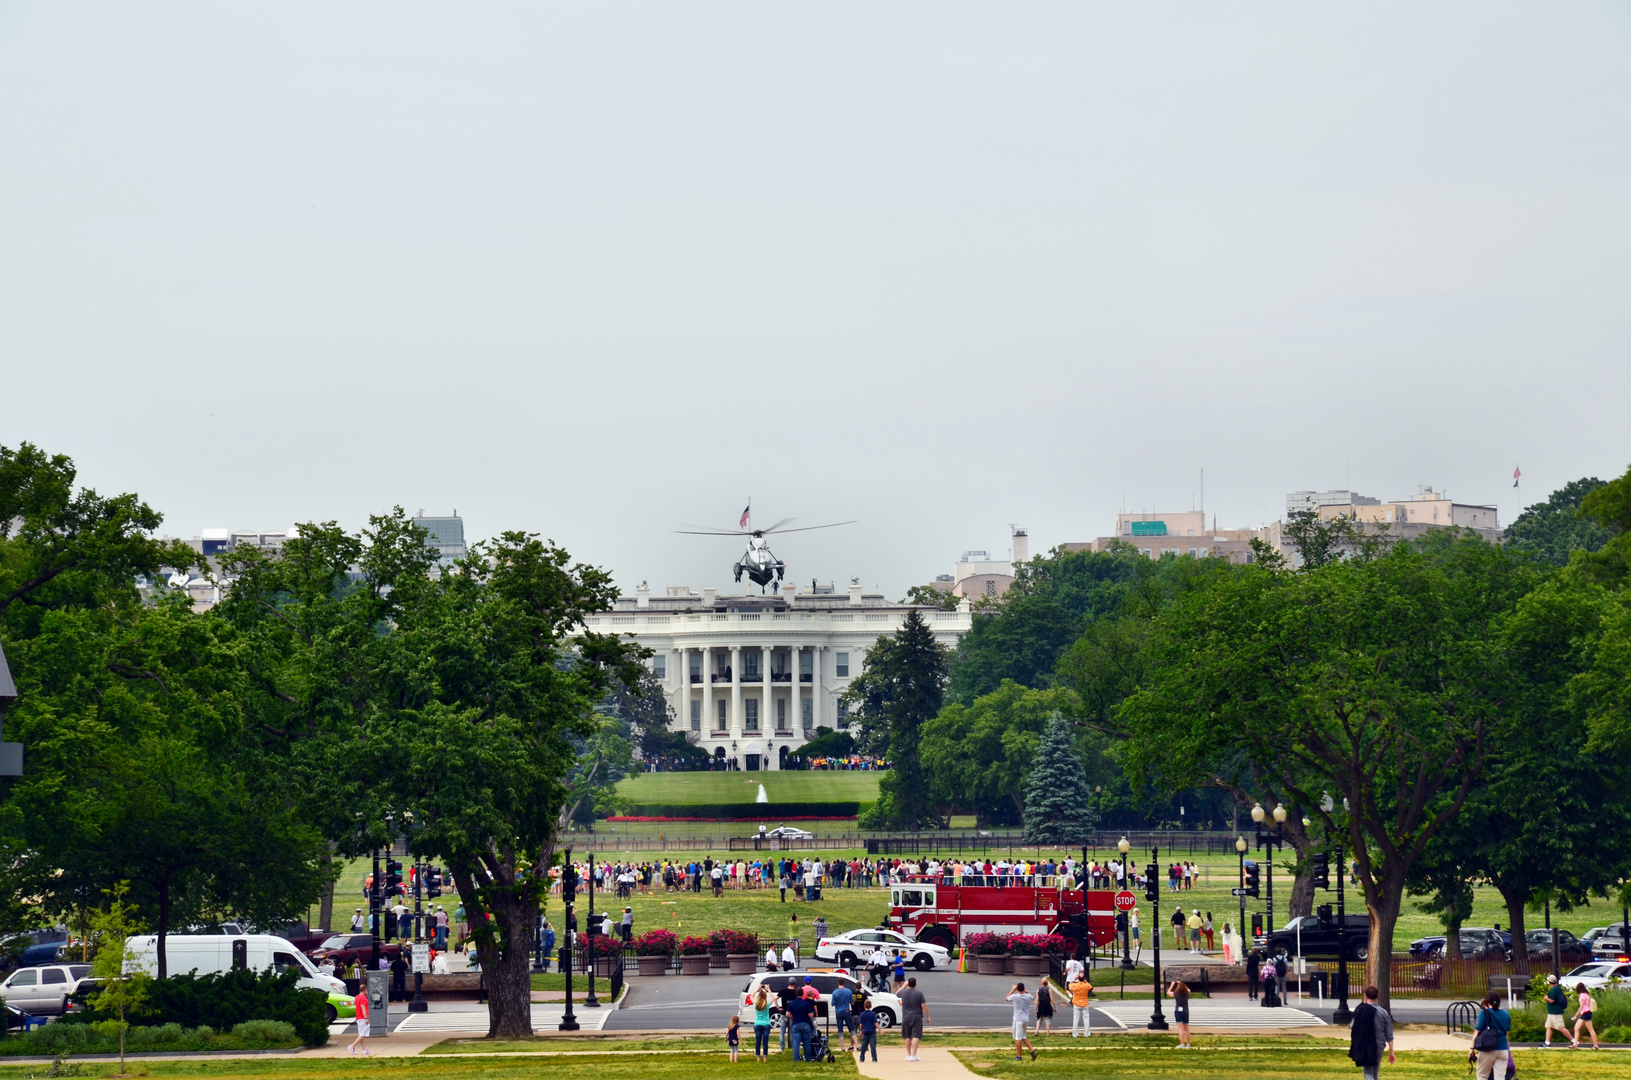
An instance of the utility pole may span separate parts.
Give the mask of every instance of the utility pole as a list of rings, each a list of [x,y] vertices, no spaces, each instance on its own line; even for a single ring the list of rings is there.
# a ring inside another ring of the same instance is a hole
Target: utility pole
[[[378,970],[381,946],[380,937],[381,898],[383,890],[383,883],[381,877],[379,850],[376,846],[372,852],[372,874],[369,898],[371,945],[371,957],[369,971]]]
[[[415,851],[412,870],[414,878],[414,931],[413,938],[414,946],[413,955],[415,960],[414,983],[414,994],[408,1005],[408,1012],[428,1012],[428,1004],[425,1000],[422,992],[423,972],[419,970],[417,962],[419,947],[423,942],[423,916],[422,901],[424,881],[424,863]]]
[[[595,992],[596,937],[595,912],[593,899],[594,889],[594,872],[593,853],[588,854],[587,874],[588,908],[585,937],[589,959],[586,965],[588,988],[583,1004],[589,1008],[598,1008],[600,1004]]]
[[[1168,1030],[1169,1026],[1163,1015],[1161,1004],[1163,993],[1161,970],[1161,946],[1162,930],[1159,911],[1159,847],[1152,847],[1152,864],[1148,867],[1146,897],[1154,903],[1152,934],[1154,945],[1153,1013],[1147,1026],[1149,1030]]]
[[[565,977],[565,1005],[563,1017],[557,1028],[562,1031],[577,1031],[580,1025],[575,1017],[572,1000],[572,957],[577,925],[575,912],[576,872],[572,860],[572,852],[569,846],[564,853],[562,881],[562,891],[565,920],[562,937],[563,941],[560,957],[561,968]]]
[[[1346,866],[1344,848],[1339,844],[1335,849],[1335,856],[1337,876],[1338,924],[1337,938],[1338,958],[1338,1003],[1333,1015],[1333,1024],[1350,1024],[1352,1017],[1348,1005],[1348,983],[1345,904],[1345,890]]]

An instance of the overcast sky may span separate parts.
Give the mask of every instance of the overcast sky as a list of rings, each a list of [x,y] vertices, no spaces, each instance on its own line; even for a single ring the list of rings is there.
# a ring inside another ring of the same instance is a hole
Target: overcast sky
[[[1570,478],[1619,475],[1631,460],[1631,8],[1624,4],[505,4],[147,3],[0,3],[0,444],[27,440],[77,459],[82,481],[105,492],[136,490],[165,513],[167,533],[333,519],[354,526],[389,506],[462,513],[472,536],[533,529],[634,583],[727,586],[739,544],[671,533],[684,522],[731,526],[751,495],[759,521],[861,519],[848,528],[790,536],[775,545],[796,581],[858,578],[897,596],[975,547],[1006,555],[1009,522],[1030,527],[1033,551],[1107,534],[1118,508],[1188,510],[1201,499],[1224,528],[1278,518],[1288,490],[1344,487],[1396,499],[1426,483],[1512,516]]]

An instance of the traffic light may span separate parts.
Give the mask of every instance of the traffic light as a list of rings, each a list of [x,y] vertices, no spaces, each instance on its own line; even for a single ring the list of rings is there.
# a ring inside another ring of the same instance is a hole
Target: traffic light
[[[387,859],[386,863],[385,884],[385,895],[394,896],[400,893],[403,879],[401,862],[393,859]]]
[[[1245,895],[1254,898],[1260,896],[1260,868],[1254,860],[1245,860],[1244,864],[1245,880]]]
[[[1311,878],[1313,888],[1330,890],[1329,861],[1329,854],[1323,851],[1314,853],[1311,857]]]
[[[573,903],[575,899],[578,876],[575,866],[568,864],[563,867],[562,880],[562,898],[564,903]]]
[[[1324,904],[1319,906],[1316,910],[1316,915],[1319,923],[1322,928],[1328,928],[1334,925],[1334,921],[1332,905],[1328,904]]]
[[[444,881],[442,870],[432,867],[428,867],[425,874],[425,890],[427,897],[434,899],[442,896]]]
[[[1148,901],[1155,902],[1159,897],[1159,888],[1157,879],[1158,867],[1152,863],[1145,868],[1146,890],[1145,894]]]

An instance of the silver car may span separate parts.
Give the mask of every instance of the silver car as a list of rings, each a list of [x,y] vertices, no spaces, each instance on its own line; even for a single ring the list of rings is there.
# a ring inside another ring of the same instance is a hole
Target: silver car
[[[0,987],[0,1000],[25,1012],[37,1014],[59,1014],[67,1011],[69,997],[76,992],[81,981],[89,977],[91,969],[89,964],[64,964],[21,968],[13,972]]]

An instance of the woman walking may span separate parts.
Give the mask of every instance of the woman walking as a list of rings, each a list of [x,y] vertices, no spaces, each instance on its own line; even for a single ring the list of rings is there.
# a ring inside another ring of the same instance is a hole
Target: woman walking
[[[1049,980],[1044,979],[1038,989],[1036,1001],[1036,1031],[1039,1036],[1043,1034],[1045,1029],[1046,1033],[1052,1035],[1052,1022],[1055,1012]]]
[[[1572,1047],[1578,1048],[1582,1024],[1591,1036],[1593,1050],[1600,1049],[1593,1022],[1594,1008],[1594,1001],[1585,983],[1578,983],[1577,988],[1578,998],[1575,1018],[1574,1037],[1571,1043]]]

